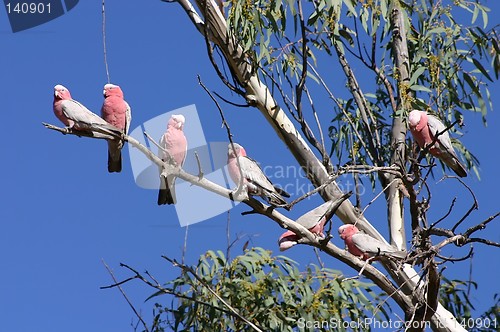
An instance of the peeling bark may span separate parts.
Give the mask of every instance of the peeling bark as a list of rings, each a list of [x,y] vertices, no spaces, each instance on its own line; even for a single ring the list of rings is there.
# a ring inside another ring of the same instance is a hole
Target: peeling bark
[[[391,165],[397,165],[404,170],[405,166],[405,138],[407,129],[403,119],[403,111],[405,108],[405,99],[406,87],[409,81],[409,59],[403,13],[397,1],[393,1],[394,5],[391,13],[392,37],[392,51],[396,69],[397,71],[395,75],[398,79],[398,84],[397,111],[394,113],[391,136],[391,145],[393,152],[391,159]],[[386,199],[388,203],[388,218],[390,234],[390,243],[400,249],[406,249],[406,241],[404,221],[403,196],[399,188],[404,184],[397,178],[387,191]],[[388,182],[392,181],[395,176],[388,175]],[[399,115],[395,113],[399,111]]]

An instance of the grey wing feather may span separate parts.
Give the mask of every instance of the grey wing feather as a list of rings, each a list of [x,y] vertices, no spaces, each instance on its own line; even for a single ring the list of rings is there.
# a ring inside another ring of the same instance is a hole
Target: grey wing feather
[[[456,154],[453,147],[452,148],[451,140],[447,131],[443,133],[442,132],[446,129],[446,127],[440,120],[435,117],[431,115],[428,115],[428,125],[431,132],[433,136],[435,136],[439,133],[442,133],[438,138],[438,141],[443,148],[454,156],[456,157]]]
[[[330,200],[311,210],[300,217],[295,221],[307,228],[311,228],[321,221],[322,218],[325,218],[325,222],[331,219],[336,211],[345,200],[349,198],[352,194],[352,191],[341,196],[334,200]]]
[[[76,122],[84,124],[109,124],[105,120],[93,113],[80,103],[74,100],[64,100],[61,104],[64,115],[70,119]]]
[[[125,135],[128,135],[129,130],[131,122],[132,117],[131,116],[131,109],[129,104],[125,101],[126,107],[127,107],[126,114],[126,122],[125,131]]]
[[[313,227],[324,217],[330,206],[334,204],[334,202],[332,201],[328,201],[319,206],[312,210],[306,213],[297,219],[296,222],[309,229]]]
[[[440,159],[454,171],[458,176],[463,177],[467,177],[467,172],[464,166],[460,162],[456,153],[452,145],[448,132],[445,132],[438,137],[439,145],[439,149],[441,153]],[[429,129],[433,135],[443,132],[446,128],[442,122],[438,119],[432,115],[428,115],[428,123]]]
[[[406,257],[406,253],[386,243],[380,241],[366,234],[362,233],[357,233],[352,236],[352,240],[355,245],[362,251],[372,255],[389,256],[395,257],[402,258]]]
[[[249,181],[258,186],[268,191],[273,192],[275,191],[274,187],[270,181],[257,163],[257,162],[250,158],[246,157],[240,157],[239,159],[240,167],[242,168],[243,174]]]
[[[165,135],[163,134],[161,137],[159,142],[159,146],[165,149],[166,147]],[[160,158],[160,159],[164,160],[165,156],[165,151],[159,148],[158,149],[158,155]]]
[[[278,206],[286,204],[286,202],[282,196],[283,195],[289,198],[289,194],[282,190],[275,187],[267,177],[257,163],[257,162],[245,156],[246,157],[240,157],[238,158],[243,175],[249,183],[253,185],[257,190],[257,195],[264,197],[272,205]],[[284,207],[288,210],[290,208]]]

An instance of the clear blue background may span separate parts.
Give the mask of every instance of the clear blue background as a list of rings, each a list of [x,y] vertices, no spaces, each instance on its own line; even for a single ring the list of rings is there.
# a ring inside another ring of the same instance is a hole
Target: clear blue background
[[[147,269],[160,280],[170,280],[180,272],[160,258],[161,253],[176,258],[181,258],[185,229],[180,227],[173,207],[156,205],[156,191],[141,189],[135,185],[128,160],[128,152],[124,152],[124,171],[120,174],[108,174],[106,168],[106,144],[100,141],[63,135],[43,128],[41,121],[59,124],[52,112],[53,85],[65,84],[76,99],[98,113],[102,102],[102,88],[106,81],[102,48],[101,1],[80,1],[77,7],[65,15],[44,25],[16,34],[11,32],[5,11],[0,10],[1,69],[0,78],[0,107],[4,121],[0,134],[2,147],[0,221],[0,331],[13,332],[36,331],[130,331],[134,315],[118,290],[102,290],[98,287],[113,283],[101,262],[106,260],[119,279],[130,276],[118,263],[124,262],[142,271]],[[160,114],[194,103],[197,105],[207,139],[211,141],[226,141],[226,136],[215,107],[206,94],[198,85],[196,75],[200,74],[209,88],[228,96],[207,59],[205,43],[179,6],[158,1],[107,1],[107,28],[108,58],[112,82],[121,85],[133,111],[132,128]],[[479,209],[467,221],[467,226],[478,222],[498,211],[498,150],[500,117],[498,111],[488,114],[488,128],[483,127],[479,114],[464,114],[467,125],[462,140],[481,161],[481,182],[470,175],[466,180],[475,192],[479,201]],[[223,106],[237,142],[246,146],[248,153],[264,165],[296,165],[293,159],[256,109]],[[232,249],[232,255],[240,254],[245,240],[277,252],[277,239],[283,230],[269,220],[253,215],[241,217],[239,213],[248,209],[240,205],[231,212],[230,237],[243,237]],[[482,312],[491,305],[493,294],[500,292],[498,284],[498,250],[476,244],[471,278],[480,284],[478,290],[472,292],[472,303]],[[195,263],[199,255],[210,249],[226,249],[226,213],[189,228],[186,262]],[[449,226],[470,207],[470,196],[452,181],[437,184],[437,180],[430,180],[433,193],[429,220],[436,220],[447,211],[451,198],[459,196],[456,212],[447,222]],[[137,281],[124,286],[127,294],[150,323],[152,302],[143,303],[152,291]],[[366,216],[386,235],[385,205],[382,199],[367,210]],[[449,265],[445,275],[449,278],[468,279],[470,265],[468,261]],[[316,261],[310,247],[296,248],[285,253],[303,264]],[[500,227],[496,220],[478,235],[500,242]],[[355,271],[324,255],[325,264],[354,276]],[[490,25],[498,23],[499,1],[487,1],[490,8]],[[296,217],[320,201],[315,199],[296,207],[288,216]],[[499,84],[495,83],[491,88],[493,103],[500,106]],[[458,256],[466,253],[466,249],[446,251]],[[202,209],[204,202],[193,202],[193,208]],[[363,198],[364,205],[372,198],[368,192]],[[339,90],[345,84],[340,75]],[[288,179],[275,179],[284,185]],[[336,236],[333,241],[342,246]]]

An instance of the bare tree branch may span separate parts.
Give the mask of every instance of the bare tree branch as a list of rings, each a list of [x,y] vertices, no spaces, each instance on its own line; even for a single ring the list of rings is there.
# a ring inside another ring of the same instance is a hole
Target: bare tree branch
[[[431,224],[430,228],[433,228],[442,221],[446,219],[450,214],[451,213],[456,202],[456,197],[454,197],[450,205],[449,209],[445,215],[432,224]]]
[[[368,119],[368,115],[369,109],[368,104],[351,68],[347,60],[337,44],[335,44],[335,47],[339,61],[342,67],[349,84],[351,92],[361,114],[361,117],[363,121],[364,127],[368,137],[367,142],[368,140],[368,148],[370,151],[371,159],[372,163],[376,166],[381,166],[382,164],[378,151],[378,145],[370,123]],[[383,179],[382,183],[385,183],[385,179]]]
[[[478,209],[478,203],[474,193],[470,187],[460,178],[456,176],[446,176],[443,178],[453,178],[457,180],[468,190],[471,195],[473,200],[473,204],[472,205],[462,218],[452,227],[451,231],[454,232],[460,225],[463,221],[467,219],[467,218],[473,211]]]
[[[150,332],[147,325],[139,313],[131,302],[121,286],[121,284],[122,284],[130,280],[130,278],[122,282],[118,283],[112,271],[109,267],[103,259],[102,262],[115,283],[114,285],[118,288],[121,293],[132,310],[139,320],[143,325],[146,332]]]
[[[198,300],[194,297],[187,296],[164,287],[146,270],[145,273],[153,282],[147,279],[136,270],[124,263],[120,263],[120,266],[125,268],[134,273],[134,276],[126,279],[120,282],[116,282],[111,285],[100,287],[100,289],[108,289],[117,287],[132,280],[137,279],[143,282],[149,286],[157,290],[163,294],[167,294],[175,296],[177,298],[185,299],[196,303],[210,307],[229,315],[236,317],[233,312],[206,302]]]

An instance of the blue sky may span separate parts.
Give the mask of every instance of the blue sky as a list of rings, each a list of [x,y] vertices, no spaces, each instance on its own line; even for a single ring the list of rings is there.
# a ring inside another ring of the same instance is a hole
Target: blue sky
[[[0,213],[2,229],[0,235],[0,330],[9,332],[44,331],[127,331],[134,316],[118,290],[100,290],[99,286],[110,285],[111,280],[102,263],[106,261],[119,279],[130,276],[118,266],[121,261],[142,271],[147,269],[160,280],[169,280],[179,273],[160,258],[162,254],[175,258],[181,258],[185,229],[180,227],[174,207],[156,205],[156,191],[139,188],[134,181],[126,148],[124,152],[124,171],[119,174],[108,174],[106,168],[106,144],[101,141],[62,135],[44,128],[40,122],[59,124],[52,112],[53,86],[59,83],[67,86],[74,97],[97,113],[102,103],[102,88],[106,81],[101,38],[101,1],[80,1],[77,7],[62,17],[38,27],[15,34],[11,32],[5,11],[0,10],[0,38],[2,42],[0,90],[0,105],[5,119],[1,137],[4,156],[1,166],[3,185]],[[226,141],[226,131],[222,129],[216,108],[198,84],[196,74],[200,75],[210,88],[227,95],[207,59],[204,42],[178,5],[152,1],[107,1],[107,42],[111,81],[122,86],[133,113],[132,128],[158,115],[192,104],[196,105],[207,140],[215,142]],[[488,128],[483,127],[479,114],[466,114],[464,143],[480,159],[482,180],[469,176],[466,181],[476,193],[480,209],[469,218],[470,223],[478,222],[498,211],[497,172],[500,115],[497,111],[488,114]],[[253,109],[223,106],[237,141],[246,147],[248,153],[264,165],[296,165],[259,112]],[[251,238],[251,244],[278,252],[276,241],[282,230],[270,220],[253,215],[241,217],[244,206],[240,205],[231,211],[231,235],[244,237],[233,249],[233,255],[240,254],[245,240]],[[498,251],[475,244],[476,254],[473,260],[473,280],[479,283],[479,289],[472,294],[473,304],[483,311],[491,303],[493,294],[499,292],[498,273]],[[195,263],[199,255],[210,249],[226,249],[226,213],[190,227],[186,256],[187,263]],[[459,196],[455,217],[464,214],[471,202],[462,188],[451,182],[438,184],[431,181],[434,192],[428,219],[436,220],[447,211],[451,198]],[[150,318],[150,304],[143,301],[153,292],[139,283],[130,283],[125,288],[132,301]],[[382,199],[367,210],[367,217],[386,234],[385,207]],[[303,264],[316,261],[309,247],[295,247],[285,254]],[[462,278],[469,273],[469,262],[450,264],[445,274],[449,278]],[[495,221],[480,235],[500,242],[500,225]],[[353,270],[326,256],[322,258],[328,266],[353,274]],[[500,3],[488,0],[491,24],[500,14]],[[297,217],[320,200],[316,199],[297,207],[288,215]],[[500,105],[499,83],[490,86],[494,105]],[[193,208],[203,209],[205,202],[193,202]]]

